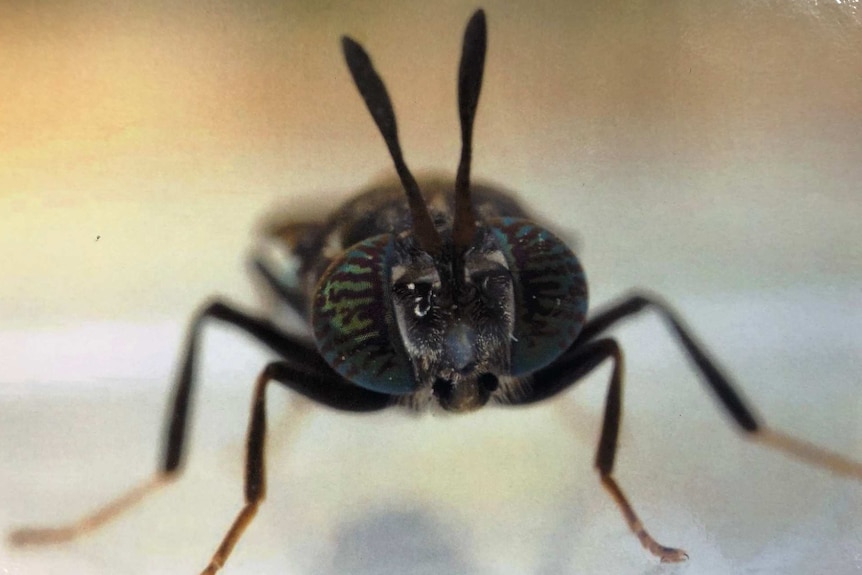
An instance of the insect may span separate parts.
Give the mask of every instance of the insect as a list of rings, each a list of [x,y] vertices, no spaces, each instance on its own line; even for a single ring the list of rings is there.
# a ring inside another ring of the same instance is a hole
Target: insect
[[[339,208],[326,221],[285,224],[272,233],[300,262],[291,280],[259,259],[256,270],[283,302],[306,319],[313,334],[313,341],[284,332],[266,317],[252,315],[222,300],[208,303],[193,317],[182,356],[169,417],[162,466],[154,478],[81,522],[55,529],[26,529],[12,533],[12,541],[21,544],[69,539],[101,525],[180,472],[201,333],[208,320],[218,320],[242,329],[281,357],[263,368],[254,387],[246,448],[244,504],[203,573],[220,571],[265,497],[266,389],[275,381],[321,405],[348,412],[372,412],[390,408],[468,412],[490,405],[528,406],[561,393],[607,362],[612,366],[601,433],[595,460],[601,483],[619,507],[630,529],[650,553],[665,562],[683,561],[687,556],[683,550],[659,544],[646,530],[613,475],[622,405],[623,353],[618,343],[605,333],[620,321],[649,309],[661,315],[699,373],[740,428],[763,442],[840,473],[861,477],[859,465],[764,427],[674,310],[655,295],[633,294],[588,317],[588,283],[577,256],[561,239],[532,219],[513,197],[493,187],[471,183],[472,133],[481,89],[487,41],[485,13],[479,9],[466,26],[458,78],[462,149],[455,180],[416,181],[403,160],[394,112],[387,91],[364,49],[349,37],[342,40],[344,56],[355,83],[388,148],[400,183],[371,188]]]

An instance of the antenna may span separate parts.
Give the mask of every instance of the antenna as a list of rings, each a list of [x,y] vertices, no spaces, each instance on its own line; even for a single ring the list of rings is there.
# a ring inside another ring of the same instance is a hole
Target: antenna
[[[480,9],[476,11],[469,21],[465,31],[462,53],[459,70],[458,87],[459,109],[461,127],[462,149],[455,184],[455,216],[453,234],[456,260],[460,260],[464,252],[474,239],[476,223],[470,196],[470,172],[472,153],[472,142],[473,126],[481,88],[487,44],[486,20],[484,11]],[[456,278],[460,276],[458,271]]]
[[[420,190],[416,181],[405,164],[398,137],[396,120],[393,108],[385,86],[364,49],[354,40],[346,36],[341,39],[345,58],[355,83],[388,148],[399,177],[406,192],[413,221],[413,228],[421,248],[433,256],[439,256],[442,250],[442,240],[436,229]]]

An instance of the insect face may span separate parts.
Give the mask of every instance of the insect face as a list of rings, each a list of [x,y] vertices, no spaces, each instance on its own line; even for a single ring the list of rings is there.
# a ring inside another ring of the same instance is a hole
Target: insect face
[[[491,234],[483,229],[476,244],[463,255],[462,276],[456,278],[450,261],[444,260],[430,266],[428,256],[408,249],[393,270],[392,285],[394,314],[399,334],[412,365],[418,387],[432,390],[433,396],[445,410],[465,411],[483,406],[498,387],[498,377],[510,373],[510,345],[512,340],[514,295],[512,278],[506,262]]]
[[[541,227],[525,219],[505,217],[478,222],[472,244],[459,254],[451,238],[450,228],[442,227],[442,251],[437,257],[420,248],[410,229],[398,235],[381,234],[354,245],[332,263],[320,279],[311,312],[318,349],[329,364],[344,377],[365,388],[399,396],[413,405],[421,406],[433,399],[446,411],[466,411],[483,406],[499,389],[498,400],[508,401],[511,390],[499,387],[500,379],[525,376],[553,361],[574,342],[583,324],[587,308],[586,278],[576,257],[563,242]]]
[[[546,230],[490,199],[491,210],[476,209],[469,180],[473,125],[483,73],[486,39],[484,15],[479,11],[468,25],[459,74],[459,103],[462,132],[462,156],[454,186],[445,186],[428,202],[403,161],[393,112],[386,89],[362,47],[346,37],[343,41],[345,57],[358,88],[389,149],[406,195],[374,206],[382,212],[399,205],[404,217],[393,219],[385,232],[363,239],[336,257],[317,282],[311,316],[320,355],[341,375],[366,389],[406,397],[407,403],[422,406],[433,398],[445,410],[462,412],[482,407],[498,392],[504,402],[511,390],[500,387],[500,380],[528,374],[552,362],[573,343],[584,321],[587,304],[586,281],[578,260],[565,244]],[[350,237],[352,229],[329,237]]]

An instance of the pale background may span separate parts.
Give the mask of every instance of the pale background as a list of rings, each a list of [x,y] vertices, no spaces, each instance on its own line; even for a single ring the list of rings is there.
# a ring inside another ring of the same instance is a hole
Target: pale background
[[[217,292],[253,306],[261,301],[242,266],[262,219],[276,210],[300,216],[323,212],[390,167],[389,160],[343,65],[338,38],[346,32],[365,44],[391,89],[408,162],[415,168],[454,170],[459,147],[454,82],[463,26],[476,5],[460,2],[342,3],[223,1],[70,2],[0,3],[0,528],[68,521],[148,476],[155,466],[163,412],[181,334],[194,307]],[[574,238],[591,282],[592,301],[600,305],[632,286],[647,286],[673,301],[771,424],[862,460],[862,403],[858,383],[862,357],[862,196],[862,9],[858,0],[677,2],[485,2],[491,41],[477,126],[474,173],[518,191],[536,214]],[[621,574],[862,573],[862,487],[740,440],[698,382],[658,320],[647,317],[617,332],[628,353],[627,405],[617,476],[657,540],[686,548],[692,559],[682,566],[659,566],[631,536],[591,468],[608,372],[603,368],[559,401],[519,412],[490,409],[465,418],[348,417],[324,413],[310,417],[293,444],[284,429],[291,416],[289,394],[271,391],[270,496],[228,563],[225,573]],[[198,573],[241,505],[242,446],[251,384],[267,356],[234,332],[212,327],[207,339],[187,473],[182,480],[97,534],[73,544],[20,551],[0,545],[0,574]]]

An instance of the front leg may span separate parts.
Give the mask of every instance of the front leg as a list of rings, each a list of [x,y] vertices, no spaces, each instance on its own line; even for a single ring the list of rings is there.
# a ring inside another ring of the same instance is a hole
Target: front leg
[[[624,363],[622,350],[614,339],[604,338],[585,343],[579,347],[570,349],[560,360],[533,375],[531,388],[521,403],[530,403],[530,399],[544,396],[548,389],[560,390],[574,384],[607,360],[614,362],[606,398],[602,429],[596,454],[595,463],[602,485],[610,494],[620,509],[629,527],[645,548],[664,562],[683,562],[688,556],[683,550],[665,546],[658,543],[647,531],[613,476],[618,437],[622,416],[622,396]]]
[[[862,464],[767,427],[757,420],[732,383],[672,309],[656,297],[637,294],[621,300],[595,315],[585,326],[577,340],[559,359],[528,377],[519,394],[507,398],[512,405],[527,405],[549,398],[569,388],[607,359],[615,362],[608,392],[601,436],[595,462],[604,487],[608,490],[622,511],[630,528],[635,532],[645,547],[664,561],[677,561],[685,558],[684,552],[658,545],[648,534],[612,476],[622,409],[622,376],[623,356],[616,341],[607,338],[597,339],[600,335],[620,321],[647,309],[657,311],[667,323],[709,388],[745,435],[771,448],[779,450],[836,474],[862,480]]]
[[[245,504],[229,529],[207,567],[202,571],[202,575],[211,575],[221,569],[237,542],[253,519],[261,502],[265,496],[266,488],[264,452],[266,427],[266,385],[272,380],[270,363],[258,377],[254,392],[246,444],[246,456],[244,488]]]
[[[240,329],[282,356],[286,361],[274,365],[277,372],[275,379],[284,383],[300,394],[316,402],[336,409],[355,412],[372,411],[386,407],[390,400],[388,395],[373,392],[350,384],[330,368],[312,346],[281,331],[272,322],[245,312],[232,305],[217,300],[204,305],[191,321],[179,367],[163,442],[162,464],[153,476],[81,519],[64,526],[27,528],[18,529],[9,534],[9,540],[14,545],[50,544],[71,540],[96,530],[131,508],[147,496],[165,485],[179,475],[184,452],[187,424],[191,407],[200,339],[206,322],[213,319]]]
[[[268,383],[275,381],[282,383],[317,401],[325,401],[333,407],[355,411],[370,411],[382,409],[390,404],[389,396],[364,390],[353,385],[353,394],[346,388],[343,395],[316,395],[316,390],[338,388],[340,382],[336,380],[327,381],[310,378],[287,362],[275,362],[268,365],[259,376],[255,386],[247,438],[244,489],[245,503],[214,554],[208,566],[203,570],[202,575],[212,575],[221,569],[237,542],[253,519],[266,493],[265,462],[266,416],[266,388]],[[333,373],[331,377],[341,379],[339,375]]]

